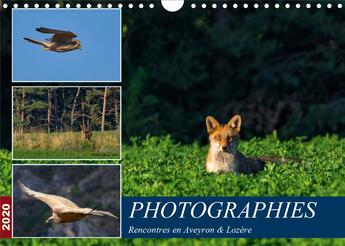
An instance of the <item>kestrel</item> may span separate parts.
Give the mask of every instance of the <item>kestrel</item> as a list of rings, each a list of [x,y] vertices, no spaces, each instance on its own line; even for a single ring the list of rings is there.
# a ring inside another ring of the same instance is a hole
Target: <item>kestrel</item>
[[[24,39],[32,43],[42,45],[45,51],[46,50],[57,52],[66,52],[81,49],[81,44],[80,40],[72,39],[78,36],[77,35],[71,31],[67,31],[52,29],[41,27],[40,28],[36,28],[36,31],[43,33],[49,34],[53,34],[53,36],[45,41],[39,41],[24,37]]]
[[[22,192],[29,196],[37,199],[47,204],[52,210],[52,216],[47,219],[46,222],[47,223],[51,221],[55,223],[65,223],[77,221],[89,215],[103,216],[107,216],[112,217],[117,219],[119,218],[111,213],[106,211],[102,211],[88,208],[82,208],[77,205],[73,202],[63,197],[34,191],[25,186],[21,181],[17,180],[18,185]]]

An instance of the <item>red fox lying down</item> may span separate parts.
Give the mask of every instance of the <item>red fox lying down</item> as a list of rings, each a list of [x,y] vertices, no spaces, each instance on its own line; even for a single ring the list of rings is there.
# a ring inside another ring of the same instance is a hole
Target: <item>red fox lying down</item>
[[[206,162],[206,168],[207,172],[214,172],[218,173],[225,172],[232,172],[238,174],[242,173],[247,174],[256,173],[259,171],[264,169],[265,161],[273,161],[286,162],[288,161],[301,162],[298,160],[270,157],[266,157],[255,159],[246,157],[240,152],[237,149],[239,141],[239,135],[241,127],[241,118],[239,115],[235,115],[227,124],[221,125],[216,119],[211,116],[207,116],[206,121],[207,130],[209,135],[209,140],[210,144]]]

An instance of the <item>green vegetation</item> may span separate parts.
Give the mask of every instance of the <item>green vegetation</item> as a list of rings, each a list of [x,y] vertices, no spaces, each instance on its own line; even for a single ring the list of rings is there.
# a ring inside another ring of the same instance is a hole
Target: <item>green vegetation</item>
[[[6,151],[7,150],[4,150],[0,151],[0,196],[12,195],[11,194],[11,180],[12,176],[11,169],[11,157],[10,152]]]
[[[292,157],[302,159],[302,164],[270,164],[261,172],[255,175],[235,175],[231,173],[223,174],[208,174],[204,167],[208,147],[201,147],[197,144],[189,145],[174,144],[170,137],[161,138],[153,137],[143,141],[133,140],[133,145],[125,147],[123,159],[123,194],[129,196],[340,196],[345,194],[345,158],[344,154],[345,144],[345,139],[334,136],[315,137],[311,140],[307,141],[302,138],[286,141],[280,141],[274,134],[262,139],[254,139],[240,142],[240,149],[243,154],[254,157],[267,156]]]
[[[14,159],[119,159],[120,148],[119,137],[119,130],[113,131],[94,131],[90,141],[86,139],[81,132],[65,132],[43,133],[44,132],[36,133],[26,133],[22,134],[18,133],[14,133]]]
[[[35,246],[39,245],[52,246],[60,245],[87,246],[121,245],[122,246],[153,246],[162,245],[167,246],[178,245],[191,246],[189,245],[207,246],[211,245],[224,246],[228,246],[237,245],[241,246],[254,245],[264,245],[287,246],[291,246],[298,245],[303,246],[312,245],[319,246],[324,245],[343,246],[345,242],[345,239],[242,239],[244,238],[236,239],[179,239],[174,238],[170,239],[21,239],[1,240],[4,246],[10,245],[27,246],[31,245]]]
[[[207,174],[204,170],[204,161],[207,150],[207,146],[201,147],[197,144],[185,145],[174,143],[170,137],[161,138],[155,137],[149,137],[142,141],[133,138],[131,146],[124,146],[123,179],[123,196],[204,196],[208,195],[213,196],[245,196],[249,195],[260,196],[304,195],[309,196],[337,196],[345,194],[345,186],[343,181],[345,177],[344,160],[345,139],[334,136],[315,137],[311,140],[307,141],[302,138],[282,142],[274,134],[262,139],[253,139],[249,141],[241,141],[240,148],[243,153],[249,156],[273,156],[296,157],[305,160],[301,165],[295,164],[277,165],[271,164],[263,171],[257,175]],[[158,239],[123,239],[119,240],[111,239],[84,239],[72,240],[58,239],[16,239],[9,241],[4,240],[5,245],[34,245],[42,243],[46,245],[106,245],[110,244],[117,245],[156,245],[160,243],[164,245],[262,245],[344,245],[345,239]],[[1,152],[1,169],[2,195],[10,194],[10,156],[8,152]]]

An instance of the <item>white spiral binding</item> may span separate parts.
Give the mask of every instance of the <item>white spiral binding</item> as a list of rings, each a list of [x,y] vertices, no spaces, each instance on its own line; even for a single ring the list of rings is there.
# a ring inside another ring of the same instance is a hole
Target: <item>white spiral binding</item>
[[[121,8],[133,9],[137,7],[137,8],[141,9],[148,8],[152,9],[155,7],[154,3],[145,4],[141,3],[131,3],[125,4],[121,3],[117,4],[104,4],[98,3],[93,5],[88,2],[84,8]],[[340,3],[332,3],[305,3],[297,3],[293,6],[292,4],[288,3],[282,4],[283,8],[289,9],[294,7],[297,9],[302,9],[303,7],[307,9],[315,8],[318,9],[325,8],[329,9],[334,8],[342,9],[343,5]],[[59,4],[51,5],[48,3],[31,3],[33,4],[25,3],[13,3],[11,8],[82,8],[82,5],[79,3],[74,4],[66,3],[64,6]],[[267,9],[272,8],[278,9],[282,6],[278,3],[272,4],[259,2],[251,4],[245,3],[241,4],[237,3],[230,5],[233,9],[241,8],[245,9],[252,8],[256,9],[263,8]],[[201,8],[204,9],[209,8],[214,9],[221,8],[226,9],[229,5],[226,3],[219,4],[210,2],[211,3],[192,3],[188,6],[193,9]],[[9,3],[3,3],[1,8],[6,9],[10,8]]]

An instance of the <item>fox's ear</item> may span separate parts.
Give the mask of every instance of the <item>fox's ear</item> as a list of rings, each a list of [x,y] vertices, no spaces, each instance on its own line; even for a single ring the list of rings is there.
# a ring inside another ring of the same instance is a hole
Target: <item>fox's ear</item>
[[[207,116],[206,119],[206,124],[208,133],[211,134],[220,126],[219,122],[214,118],[211,116]]]
[[[241,124],[241,117],[239,115],[235,115],[235,116],[231,118],[231,119],[228,123],[227,125],[232,129],[238,132],[240,132]]]

